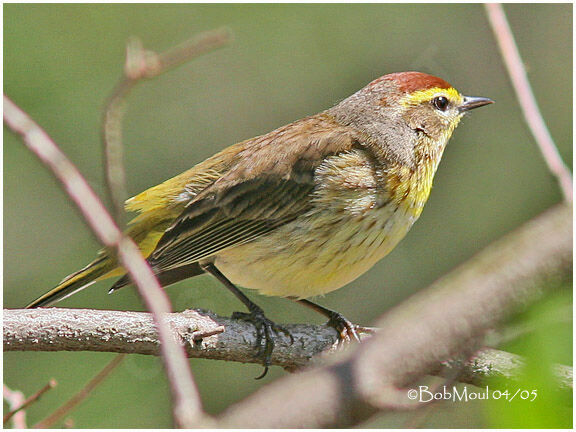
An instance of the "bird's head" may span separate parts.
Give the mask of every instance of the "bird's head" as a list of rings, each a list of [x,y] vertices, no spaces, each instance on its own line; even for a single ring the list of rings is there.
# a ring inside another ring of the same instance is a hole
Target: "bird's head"
[[[381,104],[392,108],[399,114],[413,131],[423,134],[435,140],[443,138],[449,138],[452,132],[458,124],[463,115],[472,109],[493,103],[491,99],[480,97],[474,97],[464,96],[452,86],[441,78],[418,72],[401,72],[387,75],[369,84],[373,89],[382,93]]]
[[[447,142],[463,115],[472,109],[493,103],[489,98],[463,96],[460,92],[441,78],[419,72],[401,72],[386,75],[371,82],[365,87],[333,108],[333,112],[338,119],[367,133],[381,142],[389,154],[395,155],[406,161],[414,161],[420,152],[424,155],[434,153],[440,156]]]

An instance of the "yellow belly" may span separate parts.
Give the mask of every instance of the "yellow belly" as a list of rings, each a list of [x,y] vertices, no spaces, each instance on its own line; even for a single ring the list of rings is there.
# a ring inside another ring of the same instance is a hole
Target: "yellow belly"
[[[219,252],[214,258],[216,266],[234,283],[240,286],[257,290],[267,295],[303,298],[319,295],[338,289],[360,276],[391,251],[406,234],[418,218],[429,195],[433,176],[437,163],[423,164],[415,172],[404,166],[388,166],[385,176],[387,182],[383,185],[379,179],[385,175],[370,163],[370,158],[361,149],[329,158],[317,169],[315,179],[317,186],[314,194],[312,210],[274,232],[249,243]]]
[[[319,212],[300,218],[269,235],[250,243],[221,252],[215,257],[215,265],[234,283],[246,288],[255,289],[266,295],[304,298],[322,294],[338,289],[360,276],[391,251],[405,235],[419,215],[402,206],[395,211],[396,204],[389,204],[384,207],[370,210],[361,217],[356,216],[352,217],[330,212]]]

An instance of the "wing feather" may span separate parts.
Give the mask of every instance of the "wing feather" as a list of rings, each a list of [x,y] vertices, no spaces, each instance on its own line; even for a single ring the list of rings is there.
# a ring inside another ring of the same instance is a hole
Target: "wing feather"
[[[206,198],[207,202],[199,202],[191,205],[189,214],[183,213],[175,224],[167,230],[149,261],[155,269],[164,271],[202,260],[227,248],[240,245],[264,235],[293,220],[310,207],[310,195],[313,189],[313,183],[297,183],[292,180],[269,181],[260,180],[247,187],[236,188],[231,196],[221,199]],[[202,211],[202,207],[210,207],[210,209]]]
[[[310,209],[312,205],[315,170],[326,157],[348,151],[358,143],[357,137],[351,136],[350,129],[340,130],[341,126],[335,126],[332,118],[325,116],[305,119],[244,143],[245,150],[234,152],[235,163],[218,179],[200,191],[188,202],[183,210],[161,237],[149,258],[150,263],[158,274],[206,259],[225,249],[240,245],[258,238],[292,221]]]

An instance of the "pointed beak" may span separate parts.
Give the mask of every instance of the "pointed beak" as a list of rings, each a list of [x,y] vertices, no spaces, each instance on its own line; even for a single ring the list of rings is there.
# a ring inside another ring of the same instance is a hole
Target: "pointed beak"
[[[480,97],[472,97],[464,96],[462,105],[459,108],[460,112],[464,112],[480,107],[490,104],[494,103],[494,101],[488,98]]]

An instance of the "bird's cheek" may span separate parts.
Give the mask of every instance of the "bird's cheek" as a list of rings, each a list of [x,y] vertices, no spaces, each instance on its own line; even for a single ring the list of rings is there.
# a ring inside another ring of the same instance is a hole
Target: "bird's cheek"
[[[450,121],[447,119],[437,119],[425,118],[420,123],[420,127],[426,135],[434,140],[438,140],[441,139],[446,131],[450,130]]]
[[[410,129],[417,132],[418,133],[426,133],[427,127],[426,122],[421,118],[416,117],[418,116],[413,115],[406,117],[406,121]]]
[[[431,137],[433,133],[434,129],[431,127],[432,125],[424,119],[418,119],[420,120],[414,122],[411,126],[412,129],[415,130],[418,134],[422,134]]]

